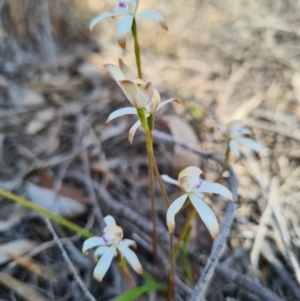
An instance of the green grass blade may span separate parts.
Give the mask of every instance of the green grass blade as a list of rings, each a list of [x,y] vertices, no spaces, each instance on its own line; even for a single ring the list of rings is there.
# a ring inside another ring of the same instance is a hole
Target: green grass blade
[[[135,288],[123,294],[114,301],[130,301],[146,293],[154,290],[159,291],[166,291],[166,287],[162,285],[154,283],[150,283],[150,284],[143,285]]]
[[[0,195],[23,206],[40,214],[44,216],[49,218],[50,220],[54,221],[75,232],[85,238],[89,238],[94,236],[93,234],[83,228],[68,220],[42,207],[33,203],[30,201],[26,199],[0,188]]]

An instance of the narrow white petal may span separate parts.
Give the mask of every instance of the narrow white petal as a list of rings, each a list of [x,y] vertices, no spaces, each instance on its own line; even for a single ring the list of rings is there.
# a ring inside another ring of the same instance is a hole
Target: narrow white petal
[[[116,118],[126,115],[133,115],[137,114],[137,110],[133,107],[124,107],[126,108],[122,108],[115,111],[110,114],[106,122],[106,126],[108,125],[110,121]]]
[[[130,128],[128,138],[129,142],[132,144],[134,137],[135,134],[137,129],[138,129],[139,126],[141,126],[141,123],[139,119],[134,125]]]
[[[218,222],[215,216],[215,215],[209,206],[202,200],[192,193],[189,196],[190,200],[197,211],[204,224],[205,224],[211,235],[214,240],[217,236],[219,232],[219,227]]]
[[[113,245],[103,254],[96,266],[94,270],[94,276],[97,280],[101,282],[108,269],[115,254],[116,250],[116,246]]]
[[[125,77],[125,79],[129,80],[133,80],[137,79],[137,77],[132,71],[124,62],[120,57],[119,60],[119,66]]]
[[[161,102],[158,106],[156,110],[156,111],[160,109],[160,108],[173,101],[177,101],[177,99],[173,98],[166,100]]]
[[[145,11],[143,12],[137,13],[136,16],[139,16],[147,18],[152,20],[156,22],[164,29],[168,31],[168,28],[164,17],[161,13],[153,11]]]
[[[115,226],[116,224],[116,222],[114,218],[110,215],[106,216],[104,219],[104,223],[105,221],[106,226]]]
[[[197,190],[197,192],[206,193],[213,193],[218,194],[230,199],[230,200],[234,201],[233,198],[232,194],[226,187],[222,185],[217,183],[213,183],[206,181],[203,180],[200,187]]]
[[[258,143],[255,141],[251,139],[247,138],[239,138],[237,139],[238,143],[242,144],[257,152],[261,151],[260,150],[260,147]]]
[[[83,245],[82,251],[84,254],[88,254],[88,251],[93,248],[96,247],[103,245],[107,245],[106,244],[102,237],[93,237],[86,240]]]
[[[230,140],[229,145],[230,151],[232,152],[235,157],[239,158],[240,156],[239,146],[236,140]]]
[[[139,0],[129,0],[127,1],[128,7],[128,12],[132,14],[136,14],[135,13],[137,9],[139,4]]]
[[[99,258],[105,253],[107,252],[110,247],[111,246],[107,246],[108,245],[104,246],[101,246],[96,249],[94,253],[94,257],[96,261],[97,259],[97,262]]]
[[[185,194],[175,200],[170,206],[167,211],[167,213],[166,220],[169,231],[171,233],[174,231],[175,227],[175,216],[178,212],[183,206],[188,196],[189,195]]]
[[[117,82],[118,83],[119,81],[126,80],[126,78],[124,74],[121,69],[117,66],[112,64],[105,64],[104,67],[110,72],[113,77]]]
[[[119,22],[118,24],[117,31],[117,38],[118,42],[122,49],[125,49],[126,47],[126,37],[129,32],[130,32],[132,25],[133,19],[133,15],[127,15],[123,17],[122,17]]]
[[[130,239],[123,239],[122,241],[121,239],[120,245],[122,245],[128,247],[133,247],[135,248],[137,246],[135,241]]]
[[[99,15],[93,19],[92,20],[89,25],[89,30],[90,34],[91,32],[97,23],[103,20],[104,19],[111,17],[120,16],[118,15],[122,15],[125,13],[122,11],[118,11],[114,12],[107,12]]]
[[[164,182],[172,184],[177,186],[180,187],[180,186],[178,182],[179,181],[172,178],[167,175],[161,175],[161,178]]]
[[[127,247],[120,244],[118,245],[118,249],[120,252],[137,273],[142,274],[143,272],[143,270],[138,258],[134,252],[130,249]]]

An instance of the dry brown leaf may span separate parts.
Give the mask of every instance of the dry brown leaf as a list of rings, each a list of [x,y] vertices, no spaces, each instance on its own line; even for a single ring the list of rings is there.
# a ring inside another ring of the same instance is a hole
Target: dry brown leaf
[[[42,207],[59,215],[70,218],[81,214],[85,212],[87,208],[85,205],[71,198],[57,195],[55,191],[41,187],[32,183],[28,182],[25,187],[25,190],[30,200],[36,204]]]
[[[62,196],[70,198],[77,201],[81,203],[88,204],[90,201],[86,194],[84,189],[80,189],[75,187],[72,187],[66,184],[62,183],[61,187],[59,191],[59,195]],[[54,186],[54,180],[48,175],[44,169],[40,169],[38,172],[40,183],[41,186],[45,188],[50,189],[52,190]]]
[[[30,301],[48,301],[45,297],[29,286],[12,277],[11,276],[4,273],[0,273],[0,283],[2,284],[13,291],[19,296],[25,300]]]
[[[20,240],[16,240],[11,242],[5,243],[0,245],[0,264],[3,264],[9,261],[11,261],[11,256],[20,256],[29,252],[38,246],[38,245],[35,241],[26,239],[22,239]]]
[[[29,258],[23,258],[18,256],[12,255],[11,257],[17,264],[21,266],[28,271],[34,274],[38,277],[45,280],[49,280],[53,282],[58,282],[59,280],[59,276],[51,271],[50,270],[49,268],[43,265],[37,261],[33,259]]]
[[[197,150],[199,149],[199,143],[196,134],[192,128],[184,119],[179,117],[175,115],[168,115],[163,117],[164,120],[167,121],[170,131],[172,135],[175,139],[183,142],[187,144],[193,148]],[[199,156],[188,151],[179,146],[174,145],[174,168],[176,173],[180,171],[188,166],[200,166],[200,160]]]

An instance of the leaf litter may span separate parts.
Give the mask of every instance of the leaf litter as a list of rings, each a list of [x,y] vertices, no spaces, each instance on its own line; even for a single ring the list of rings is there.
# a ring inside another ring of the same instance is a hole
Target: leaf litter
[[[227,268],[261,283],[288,301],[299,299],[299,269],[298,265],[300,250],[299,176],[300,145],[298,131],[300,127],[299,90],[299,19],[296,1],[277,1],[273,3],[249,1],[243,2],[231,0],[225,4],[221,1],[186,1],[186,5],[172,1],[158,2],[153,0],[140,6],[158,7],[166,15],[171,34],[165,34],[159,42],[147,36],[140,36],[145,60],[143,65],[145,76],[153,81],[163,96],[179,97],[185,105],[180,108],[172,105],[156,119],[156,129],[180,140],[164,119],[164,115],[175,114],[192,131],[194,138],[182,137],[182,141],[194,148],[223,155],[224,142],[217,133],[216,124],[225,120],[241,119],[245,126],[252,127],[256,140],[263,146],[259,156],[244,151],[241,159],[233,165],[239,180],[239,205],[220,268]],[[138,255],[142,263],[156,277],[149,247],[150,234],[147,227],[150,214],[147,193],[147,161],[143,134],[138,132],[132,147],[127,140],[128,129],[133,120],[115,120],[106,131],[104,124],[107,117],[114,110],[128,105],[125,98],[101,66],[108,62],[115,62],[120,55],[133,68],[134,60],[130,52],[122,53],[112,43],[114,35],[109,25],[104,23],[97,39],[91,40],[86,33],[86,25],[94,12],[86,10],[79,19],[80,4],[70,0],[57,6],[50,5],[52,26],[56,31],[53,42],[58,50],[54,57],[47,43],[43,43],[44,30],[31,32],[41,22],[35,13],[39,5],[25,7],[23,13],[30,7],[33,18],[27,19],[28,27],[13,26],[3,27],[7,35],[2,35],[0,93],[0,185],[24,196],[28,193],[32,201],[63,215],[99,234],[83,167],[82,152],[86,152],[90,169],[90,179],[95,189],[97,201],[104,215],[113,214],[125,231],[146,239],[139,241]],[[0,246],[2,256],[0,296],[5,299],[49,300],[83,298],[74,281],[64,275],[66,265],[56,245],[35,255],[34,262],[42,266],[32,269],[19,265],[9,269],[8,263],[15,256],[22,255],[51,239],[44,224],[38,216],[11,206],[7,200],[0,199]],[[125,280],[115,281],[109,271],[101,286],[90,280],[93,264],[80,254],[82,240],[66,230],[56,225],[59,236],[67,240],[64,245],[76,268],[80,270],[94,296],[100,300],[110,300],[129,287]],[[236,283],[217,270],[207,292],[208,300],[260,300],[250,289]],[[176,177],[178,165],[190,165],[192,159],[187,150],[178,157],[179,146],[160,139],[154,145],[160,172]],[[212,246],[206,228],[199,222],[194,230],[198,231],[192,243],[203,258],[202,263],[191,258],[194,269],[191,280],[196,281]],[[219,171],[218,165],[210,159],[195,158],[209,178],[215,178]],[[270,217],[261,221],[264,212],[270,210],[270,198],[273,194],[272,182],[275,176],[279,182],[277,201]],[[40,267],[56,271],[62,280],[56,284],[37,275]],[[258,231],[263,242],[257,249],[256,271],[251,265],[250,257]],[[225,204],[212,198],[211,205],[221,223],[226,209]],[[143,217],[144,221],[139,227],[134,218],[129,222],[122,216],[127,209],[134,216]],[[159,230],[164,231],[165,208],[158,206]],[[186,300],[187,296],[183,285],[178,285],[178,300]],[[167,187],[171,200],[179,195],[177,188]],[[180,255],[178,277],[184,282],[182,259]],[[162,236],[162,257],[167,258],[167,250]],[[6,2],[0,14],[11,9],[10,2]],[[202,110],[200,115],[192,114],[195,104]],[[3,17],[10,24],[16,24],[16,18]],[[39,174],[42,169],[50,172],[51,177]],[[185,219],[181,215],[176,223],[183,224]],[[156,199],[163,202],[157,188]],[[92,1],[87,1],[87,7],[92,8]],[[141,23],[141,30],[146,31],[147,27]]]

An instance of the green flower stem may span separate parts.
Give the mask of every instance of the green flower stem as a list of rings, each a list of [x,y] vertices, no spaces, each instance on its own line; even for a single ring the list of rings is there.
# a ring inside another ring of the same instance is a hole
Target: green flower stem
[[[40,214],[58,223],[75,232],[85,238],[89,238],[95,236],[90,232],[70,221],[44,208],[33,203],[26,199],[0,188],[0,195],[23,206]]]
[[[154,114],[151,114],[147,119],[148,126],[151,133],[153,132],[154,126]]]
[[[139,78],[142,79],[142,71],[141,64],[140,53],[140,49],[138,39],[137,30],[137,26],[136,22],[135,17],[133,18],[132,29],[131,27],[132,34],[134,41],[134,47],[136,62],[138,73]]]
[[[197,214],[197,212],[195,208],[193,206],[192,210],[189,215],[185,222],[184,226],[179,236],[177,243],[175,247],[174,256],[175,260],[177,258],[179,254],[180,248],[182,242],[186,236],[189,229],[190,225],[192,221],[195,217]]]

